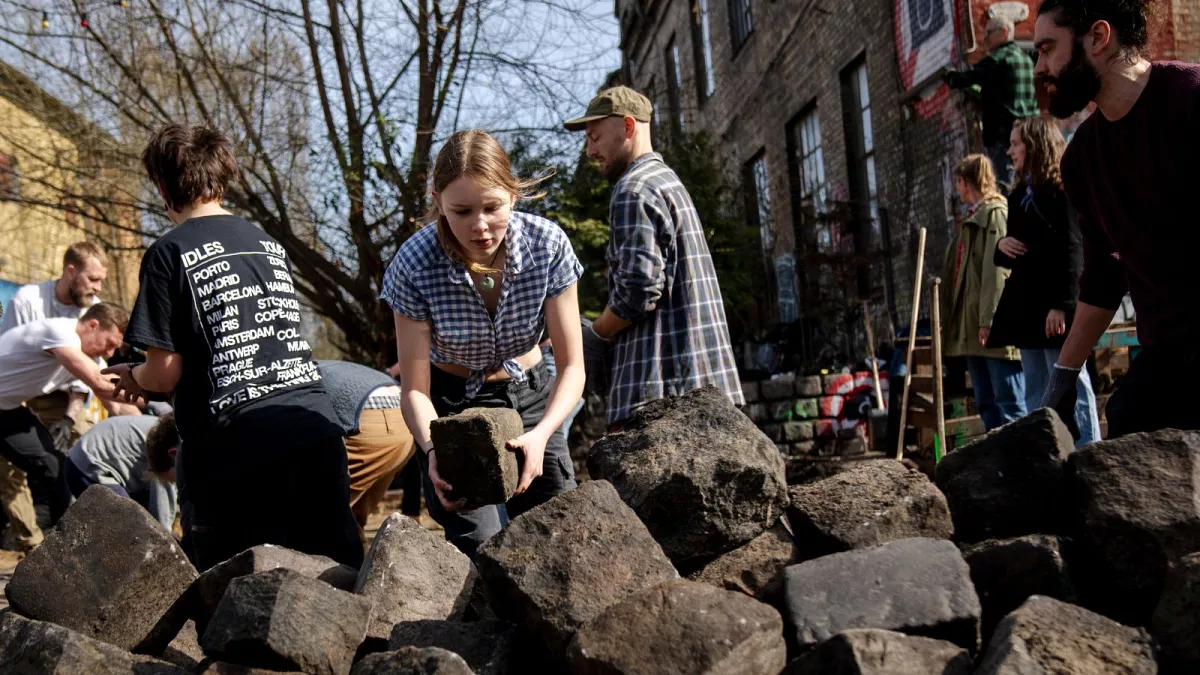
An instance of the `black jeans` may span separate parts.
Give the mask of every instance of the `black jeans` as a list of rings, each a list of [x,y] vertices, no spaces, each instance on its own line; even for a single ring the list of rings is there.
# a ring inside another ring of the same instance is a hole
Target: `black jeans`
[[[313,555],[323,555],[356,568],[363,563],[363,549],[349,502],[349,480],[345,447],[341,436],[332,436],[285,453],[282,460],[259,466],[206,467],[202,476],[187,474],[189,542],[197,569],[201,572],[251,547],[262,544],[275,544]],[[205,453],[205,444],[188,441],[184,451],[188,453]],[[221,457],[237,457],[227,447],[218,451]],[[245,448],[243,452],[252,453],[262,448]]]
[[[1196,394],[1195,382],[1200,373],[1200,353],[1193,349],[1162,347],[1144,347],[1131,364],[1129,370],[1120,380],[1105,409],[1109,439],[1133,433],[1155,431],[1168,428],[1187,430],[1200,429],[1200,415],[1196,410],[1200,397]]]
[[[0,455],[26,474],[31,490],[35,497],[49,496],[52,524],[59,520],[70,503],[70,494],[62,470],[67,458],[56,451],[53,440],[46,428],[30,409],[23,407],[0,412]]]
[[[505,504],[487,506],[465,512],[447,512],[438,500],[428,473],[428,458],[424,452],[416,452],[422,471],[422,482],[430,515],[444,528],[446,539],[472,558],[480,545],[503,528],[513,518],[576,486],[572,462],[565,438],[559,429],[552,434],[546,445],[542,475],[536,478],[525,492],[512,498]],[[439,417],[446,417],[474,407],[500,407],[511,408],[520,414],[526,433],[534,428],[544,416],[552,381],[544,361],[526,371],[526,382],[503,381],[484,384],[476,396],[469,400],[465,399],[466,380],[431,366],[431,398]]]

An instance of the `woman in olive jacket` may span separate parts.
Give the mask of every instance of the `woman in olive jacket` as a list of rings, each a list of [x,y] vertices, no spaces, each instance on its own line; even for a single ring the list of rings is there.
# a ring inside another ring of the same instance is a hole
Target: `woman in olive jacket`
[[[947,251],[943,269],[947,284],[941,297],[943,324],[943,352],[946,357],[965,356],[975,395],[975,402],[986,428],[991,430],[1026,414],[1024,380],[1019,352],[1012,347],[989,348],[987,344],[994,317],[1009,271],[994,264],[994,251],[998,241],[1007,235],[1007,202],[997,189],[995,173],[990,161],[980,153],[964,158],[955,169],[955,186],[968,211]]]
[[[997,243],[994,264],[1013,270],[999,303],[988,342],[989,346],[1014,346],[1020,349],[1026,379],[1025,398],[1028,411],[1038,407],[1073,318],[1083,257],[1082,240],[1076,216],[1062,187],[1059,164],[1065,143],[1056,125],[1040,117],[1017,121],[1010,137],[1010,154],[1018,180],[1008,198],[1008,235]],[[1074,416],[1079,433],[1078,446],[1101,439],[1095,395],[1086,368],[1078,377]]]

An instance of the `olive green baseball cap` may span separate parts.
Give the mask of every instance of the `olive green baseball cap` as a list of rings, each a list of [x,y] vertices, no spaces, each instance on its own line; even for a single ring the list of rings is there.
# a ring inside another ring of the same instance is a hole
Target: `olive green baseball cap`
[[[584,116],[564,122],[564,127],[571,131],[583,130],[589,122],[611,116],[628,116],[640,122],[651,122],[653,107],[649,99],[632,89],[624,86],[617,86],[602,91],[590,101]]]

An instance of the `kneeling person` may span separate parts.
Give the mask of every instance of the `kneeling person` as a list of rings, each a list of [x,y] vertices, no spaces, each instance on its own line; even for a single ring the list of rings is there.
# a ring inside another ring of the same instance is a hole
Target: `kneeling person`
[[[169,532],[173,526],[177,509],[174,469],[174,457],[178,449],[179,439],[172,413],[163,417],[144,416],[118,416],[103,420],[86,433],[69,451],[64,473],[72,495],[78,498],[88,487],[99,484],[144,506]]]
[[[343,428],[350,479],[350,504],[360,530],[366,526],[368,518],[382,499],[393,479],[414,455],[414,439],[402,416],[400,387],[391,377],[379,371],[352,362],[321,360],[317,363],[336,413]]]

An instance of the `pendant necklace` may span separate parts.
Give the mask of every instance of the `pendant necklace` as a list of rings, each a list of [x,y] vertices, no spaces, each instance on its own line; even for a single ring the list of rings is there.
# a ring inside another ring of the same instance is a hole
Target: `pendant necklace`
[[[481,288],[486,291],[492,290],[495,286],[496,282],[490,274],[494,273],[490,271],[486,273],[482,273],[480,284]],[[492,259],[489,263],[488,268],[492,268],[499,254],[503,248],[503,243],[497,250]]]

